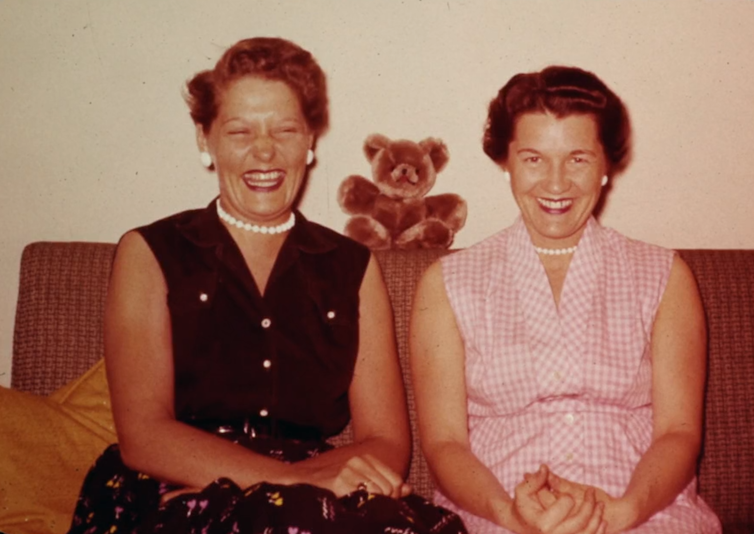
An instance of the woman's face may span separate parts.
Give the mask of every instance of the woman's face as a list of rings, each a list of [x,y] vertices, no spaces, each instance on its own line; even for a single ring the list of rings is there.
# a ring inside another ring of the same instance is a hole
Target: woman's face
[[[535,246],[554,248],[570,247],[577,243],[600,197],[602,177],[608,172],[604,151],[598,136],[598,128],[593,116],[586,114],[571,115],[561,118],[545,113],[527,113],[519,117],[516,123],[514,137],[509,145],[508,160],[503,166],[511,174],[511,186],[513,194]]]
[[[313,144],[314,136],[310,132],[297,97],[291,88],[282,81],[251,77],[245,77],[232,82],[221,95],[217,116],[206,136],[201,127],[197,125],[197,138],[200,149],[210,153],[218,175],[221,201],[225,210],[237,218],[259,224],[272,225],[286,222],[305,176],[307,151]]]

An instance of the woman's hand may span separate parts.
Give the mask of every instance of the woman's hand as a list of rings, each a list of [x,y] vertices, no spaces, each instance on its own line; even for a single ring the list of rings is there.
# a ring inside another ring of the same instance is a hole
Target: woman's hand
[[[368,492],[398,498],[408,495],[412,490],[397,473],[371,454],[355,455],[344,461],[337,461],[329,464],[307,465],[306,461],[299,464],[293,464],[291,467],[297,470],[302,482],[318,486],[332,491],[339,497],[360,489],[366,489]]]
[[[623,532],[633,524],[634,518],[631,507],[625,500],[614,498],[601,489],[595,487],[574,482],[549,472],[547,480],[548,489],[543,491],[555,496],[570,496],[577,504],[586,500],[589,493],[593,494],[597,502],[604,505],[603,519],[607,524],[607,534]]]
[[[202,490],[200,488],[192,487],[185,487],[170,491],[163,494],[160,500],[160,504],[163,505],[174,498],[178,497],[181,495],[189,493],[198,493]]]
[[[587,489],[580,494],[581,499],[577,499],[567,493],[558,494],[551,492],[548,483],[550,475],[548,467],[543,464],[535,474],[525,474],[525,480],[516,487],[512,507],[513,516],[519,524],[517,530],[523,534],[605,534],[607,525],[603,518],[604,503],[596,501],[594,489]]]

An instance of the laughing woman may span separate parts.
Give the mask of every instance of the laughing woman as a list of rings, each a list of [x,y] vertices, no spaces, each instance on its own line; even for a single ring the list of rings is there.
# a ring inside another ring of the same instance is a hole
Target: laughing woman
[[[381,531],[389,527],[408,532],[449,532],[459,518],[411,495],[405,480],[410,448],[407,415],[392,326],[392,313],[378,264],[365,247],[306,219],[294,207],[313,159],[316,140],[328,125],[328,105],[323,72],[308,52],[284,39],[258,38],[239,41],[221,57],[214,69],[197,74],[186,87],[202,164],[217,173],[220,195],[204,209],[185,211],[124,234],[118,246],[107,299],[105,322],[105,358],[119,443],[108,448],[86,477],[70,533],[157,532],[267,533],[272,532],[328,533]],[[353,444],[334,449],[325,440],[341,431],[352,420]]]
[[[423,448],[440,488],[435,501],[457,510],[472,534],[513,533],[583,534],[629,532],[648,534],[719,534],[718,519],[696,495],[694,475],[701,442],[706,340],[704,317],[695,281],[687,265],[672,251],[629,239],[599,224],[593,214],[607,183],[626,167],[630,137],[627,113],[620,99],[592,73],[569,67],[549,67],[541,72],[515,75],[490,103],[483,150],[501,168],[521,212],[513,226],[464,251],[446,257],[429,269],[419,285],[411,325],[412,369]]]

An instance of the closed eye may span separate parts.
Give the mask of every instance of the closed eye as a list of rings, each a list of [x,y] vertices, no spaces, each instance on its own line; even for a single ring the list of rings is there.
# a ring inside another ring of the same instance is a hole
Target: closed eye
[[[274,129],[271,134],[275,137],[287,139],[300,134],[303,133],[302,129],[296,126],[285,126]]]

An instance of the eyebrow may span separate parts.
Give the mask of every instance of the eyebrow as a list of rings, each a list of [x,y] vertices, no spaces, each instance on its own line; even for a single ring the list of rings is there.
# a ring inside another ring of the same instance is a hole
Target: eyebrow
[[[569,155],[588,154],[586,155],[596,156],[598,152],[588,149],[576,149],[569,152]],[[516,154],[520,154],[526,152],[541,155],[541,152],[533,148],[521,148],[516,151]]]

